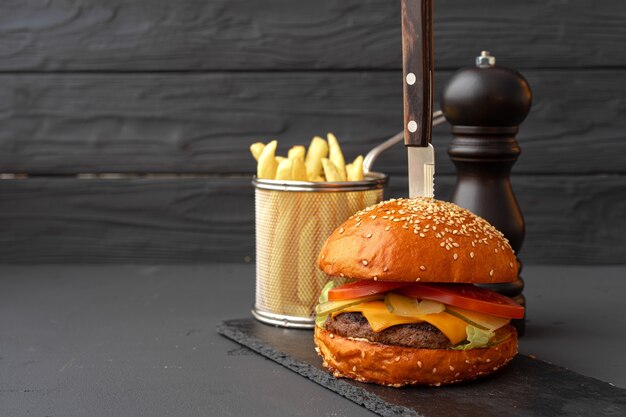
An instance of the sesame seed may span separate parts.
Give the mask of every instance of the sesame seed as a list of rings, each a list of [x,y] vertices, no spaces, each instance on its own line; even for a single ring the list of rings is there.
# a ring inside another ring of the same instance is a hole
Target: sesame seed
[[[373,279],[375,281],[379,280],[378,279],[378,276],[374,276]]]
[[[421,269],[419,270],[425,271],[426,269],[427,268],[423,265],[422,264],[419,268]]]
[[[498,253],[498,249],[496,247],[494,250],[495,253]]]
[[[389,231],[391,227],[389,226],[388,226],[384,229],[387,231]]]
[[[395,222],[398,222],[402,220],[398,218],[396,218],[392,220]]]
[[[415,281],[415,282],[419,282],[421,279],[421,277],[417,277]]]
[[[339,230],[340,235],[341,234],[344,233],[344,229],[342,226]]]
[[[362,264],[365,266],[369,265],[368,264],[368,261],[366,260],[362,260]]]
[[[498,369],[498,367],[493,367],[492,369],[493,371],[497,371]]]
[[[475,255],[474,252],[470,252],[470,257],[473,258],[474,258]]]
[[[423,233],[419,233],[419,236],[423,238],[425,237],[425,234]]]
[[[334,334],[331,333],[329,337],[332,339],[333,337],[334,339]]]
[[[370,238],[373,236],[371,235],[373,234],[369,233],[365,235],[366,238]]]
[[[434,374],[437,372],[437,368],[433,368],[432,371],[433,375]]]
[[[323,253],[321,256],[321,259],[325,259],[325,255]]]
[[[361,222],[358,222],[356,225],[356,227],[359,227],[361,224]]]
[[[489,275],[492,277],[494,274],[494,270],[492,270],[494,269],[490,270]]]
[[[441,242],[440,245],[442,247],[443,247],[447,244],[445,242]]]
[[[355,367],[357,366],[353,366],[352,368],[353,372],[355,372],[357,368]]]
[[[455,375],[455,377],[459,377],[460,376],[460,372],[457,372]]]
[[[486,360],[487,363],[490,363],[491,361],[490,357],[489,359],[488,357]]]
[[[470,361],[466,359],[465,362],[466,364],[470,364]]]
[[[457,244],[459,243],[453,242],[452,245],[453,246],[457,248],[461,245]]]
[[[417,363],[418,367],[422,368],[422,362],[421,361],[417,361]]]
[[[456,253],[453,254],[453,259],[456,260],[458,259],[458,254]]]
[[[512,267],[513,269],[513,263],[511,262],[509,264],[511,269]]]
[[[451,364],[449,367],[450,371],[454,371],[455,369]]]
[[[375,215],[373,215],[369,217],[373,220],[375,220],[377,216]]]
[[[388,270],[387,266],[386,268],[385,266],[383,269],[384,272],[387,272]]]
[[[340,277],[344,277],[346,276],[342,273],[340,273]]]

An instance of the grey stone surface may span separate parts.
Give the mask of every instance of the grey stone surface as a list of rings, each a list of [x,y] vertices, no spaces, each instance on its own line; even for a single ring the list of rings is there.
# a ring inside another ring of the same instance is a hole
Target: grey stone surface
[[[7,416],[202,416],[254,415],[259,416],[368,416],[366,410],[217,334],[215,327],[223,320],[248,317],[254,290],[254,265],[232,265],[194,266],[1,266],[0,272],[0,416]],[[626,389],[626,365],[621,352],[626,341],[626,308],[622,298],[626,291],[626,267],[528,267],[524,271],[529,302],[529,319],[527,335],[521,342],[521,351]]]
[[[410,416],[423,417],[442,417],[453,416],[476,417],[495,417],[506,416],[515,417],[538,416],[547,417],[570,416],[622,416],[626,414],[626,390],[614,387],[609,384],[524,355],[517,355],[509,365],[491,376],[480,380],[443,388],[425,387],[407,387],[397,389],[332,377],[323,367],[314,351],[314,347],[309,332],[268,326],[250,318],[225,321],[217,327],[220,333],[296,372],[384,417]]]

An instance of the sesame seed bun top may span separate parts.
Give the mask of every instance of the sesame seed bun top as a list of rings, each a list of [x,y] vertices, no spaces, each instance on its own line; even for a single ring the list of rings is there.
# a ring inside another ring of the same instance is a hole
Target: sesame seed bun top
[[[318,267],[328,275],[359,279],[367,279],[384,281],[425,282],[489,283],[512,282],[517,279],[518,267],[515,254],[503,234],[482,218],[454,204],[424,197],[412,199],[393,199],[376,204],[354,214],[334,231],[325,243],[318,258]]]

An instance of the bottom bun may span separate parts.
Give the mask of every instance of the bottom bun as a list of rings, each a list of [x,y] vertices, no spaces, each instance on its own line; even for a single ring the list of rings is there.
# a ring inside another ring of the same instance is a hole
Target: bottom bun
[[[324,359],[323,366],[330,370],[334,376],[354,379],[358,381],[397,387],[408,385],[430,385],[437,386],[462,382],[491,374],[508,363],[517,353],[517,334],[514,326],[508,325],[496,331],[496,336],[501,342],[490,347],[466,350],[434,349],[421,349],[376,343],[363,339],[356,339],[339,336],[317,326],[316,325],[314,338],[317,352]]]

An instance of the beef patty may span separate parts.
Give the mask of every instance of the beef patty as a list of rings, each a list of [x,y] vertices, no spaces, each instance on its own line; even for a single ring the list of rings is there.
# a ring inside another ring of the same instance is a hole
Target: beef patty
[[[442,349],[449,348],[453,346],[445,335],[433,325],[425,322],[420,323],[396,325],[383,330],[377,333],[372,330],[367,320],[361,313],[355,312],[349,312],[336,315],[333,319],[330,314],[325,324],[326,330],[344,337],[363,338],[370,341],[390,345],[395,345],[407,347],[430,349]]]

